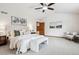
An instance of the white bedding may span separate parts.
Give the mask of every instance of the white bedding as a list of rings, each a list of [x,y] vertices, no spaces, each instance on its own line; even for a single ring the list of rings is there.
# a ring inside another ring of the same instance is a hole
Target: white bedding
[[[21,36],[17,36],[17,37],[10,38],[10,49],[14,49],[17,48],[16,54],[18,54],[18,51],[19,53],[21,52],[24,53],[27,52],[27,50],[28,48],[31,48],[31,50],[35,51],[35,50],[38,51],[39,49],[37,49],[37,47],[35,49],[34,46],[37,46],[38,45],[39,46],[38,44],[39,44],[40,42],[47,41],[47,38],[44,37],[43,35],[37,35],[37,34],[27,34],[27,35],[21,35]],[[33,44],[31,45],[31,43]],[[35,42],[34,42],[35,41]],[[32,43],[33,42],[33,43]],[[37,43],[38,43],[38,44]],[[37,44],[37,45],[36,44]],[[20,51],[20,52],[19,52]]]
[[[10,49],[18,48],[17,47],[21,44],[17,45],[18,42],[19,44],[21,40],[26,40],[27,43],[31,41],[32,40],[39,39],[37,38],[45,37],[43,35],[31,34],[26,34],[28,35],[23,35],[11,38],[10,39]]]

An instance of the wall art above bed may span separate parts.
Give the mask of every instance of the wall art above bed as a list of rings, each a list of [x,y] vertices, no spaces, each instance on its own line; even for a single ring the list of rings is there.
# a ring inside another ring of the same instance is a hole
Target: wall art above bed
[[[11,16],[11,24],[14,25],[27,25],[27,20],[24,18],[19,17]]]

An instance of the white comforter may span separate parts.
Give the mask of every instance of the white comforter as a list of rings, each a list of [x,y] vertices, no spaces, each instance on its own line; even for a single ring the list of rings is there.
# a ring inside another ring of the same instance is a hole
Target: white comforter
[[[45,36],[34,34],[29,34],[27,35],[23,35],[11,38],[10,39],[10,49],[13,49],[18,47],[22,44],[20,43],[25,40],[26,43],[27,41],[28,45],[27,48],[29,48],[29,43],[31,40],[34,40]]]

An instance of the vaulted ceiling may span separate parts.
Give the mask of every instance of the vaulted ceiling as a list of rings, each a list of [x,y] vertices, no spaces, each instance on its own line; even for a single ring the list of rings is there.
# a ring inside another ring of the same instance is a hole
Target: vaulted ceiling
[[[0,11],[5,11],[9,13],[15,13],[13,12],[17,13],[21,12],[19,13],[28,13],[34,11],[38,13],[42,11],[43,10],[35,10],[34,8],[42,6],[38,3],[12,3],[14,4],[10,3],[9,4],[7,3],[2,4],[4,3],[0,3]],[[48,10],[45,12],[48,13],[50,12],[50,13],[54,12],[59,13],[79,13],[79,4],[77,3],[57,3],[51,6],[52,7],[55,9],[54,11]]]
[[[71,13],[71,14],[79,14],[79,3],[57,3],[51,6],[52,8],[56,9],[54,11],[51,11],[51,10],[46,10],[46,12],[45,13],[42,13],[42,10],[35,10],[35,8],[37,8],[37,7],[41,7],[40,3],[0,3],[0,11],[5,11],[5,12],[8,12],[8,14],[7,15],[1,14],[1,12],[0,12],[0,24],[2,23],[2,24],[8,23],[10,19],[11,20],[11,18],[10,18],[11,16],[16,16],[17,17],[18,16],[18,17],[27,17],[29,21],[29,20],[32,21],[35,17],[40,18],[42,15],[43,17],[46,15],[46,18],[47,16],[49,17],[49,16],[52,16],[53,13],[55,12],[55,13]],[[8,17],[8,16],[10,16]],[[47,14],[47,15],[46,14]]]

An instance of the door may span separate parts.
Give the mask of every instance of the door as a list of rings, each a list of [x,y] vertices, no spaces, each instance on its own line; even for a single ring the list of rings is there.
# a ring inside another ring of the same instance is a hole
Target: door
[[[44,22],[38,22],[37,21],[36,26],[37,30],[36,28],[38,34],[43,35],[44,35],[45,29],[44,30],[45,24]]]

